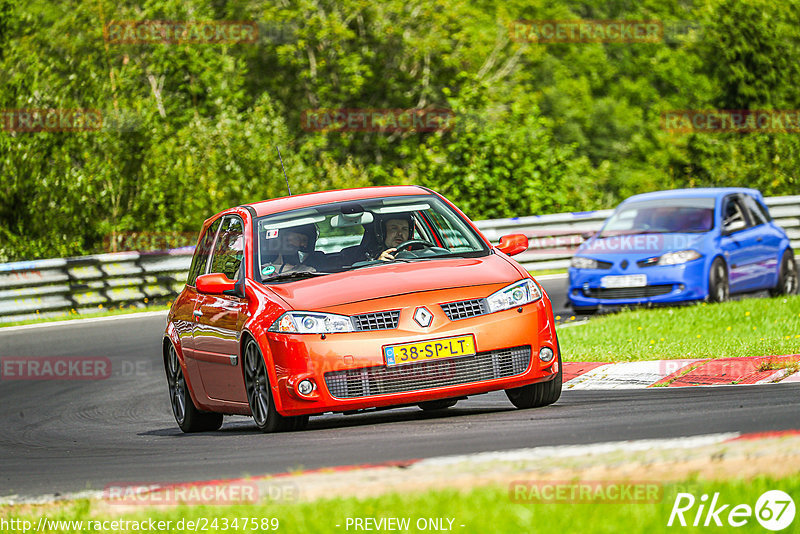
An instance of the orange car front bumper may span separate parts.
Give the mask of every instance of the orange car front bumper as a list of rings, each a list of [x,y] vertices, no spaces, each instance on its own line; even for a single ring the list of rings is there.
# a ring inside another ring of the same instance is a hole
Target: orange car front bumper
[[[553,379],[558,371],[558,356],[545,364],[539,358],[539,349],[547,346],[557,353],[558,347],[550,301],[545,297],[522,307],[455,321],[449,320],[438,305],[424,305],[435,315],[432,324],[425,329],[413,322],[414,306],[402,306],[400,302],[381,302],[385,309],[401,309],[398,327],[394,329],[334,334],[297,334],[267,333],[268,351],[275,373],[272,388],[277,410],[284,415],[315,414],[419,403],[431,400],[472,395],[517,387]],[[476,355],[426,361],[398,366],[387,366],[383,348],[390,345],[447,338],[474,334]],[[315,387],[311,393],[303,395],[297,391],[301,380],[311,380]],[[436,292],[435,301],[447,302],[448,292]],[[357,313],[357,308],[337,311]]]

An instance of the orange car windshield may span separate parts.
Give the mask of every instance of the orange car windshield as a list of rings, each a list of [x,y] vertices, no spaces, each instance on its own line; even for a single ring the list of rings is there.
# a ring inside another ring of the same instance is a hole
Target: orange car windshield
[[[256,269],[262,281],[297,279],[301,273],[324,273],[339,272],[383,264],[387,260],[380,257],[383,252],[389,250],[393,261],[410,261],[433,260],[456,256],[473,257],[489,254],[489,248],[483,240],[463,218],[439,198],[428,195],[378,198],[328,204],[265,216],[258,219],[256,227]]]

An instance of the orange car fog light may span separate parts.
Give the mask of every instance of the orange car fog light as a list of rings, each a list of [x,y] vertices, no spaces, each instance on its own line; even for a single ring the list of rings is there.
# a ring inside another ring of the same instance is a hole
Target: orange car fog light
[[[548,347],[542,347],[539,352],[539,357],[541,361],[547,363],[553,360],[554,356],[554,353],[552,349]]]
[[[308,379],[303,379],[298,383],[296,388],[298,393],[301,395],[306,396],[310,395],[316,388],[316,384],[312,380]]]

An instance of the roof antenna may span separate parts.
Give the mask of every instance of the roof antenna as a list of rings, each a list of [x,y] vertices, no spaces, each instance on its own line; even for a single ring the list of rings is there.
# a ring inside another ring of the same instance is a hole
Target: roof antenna
[[[280,160],[284,175],[286,181],[287,189],[289,193],[289,197],[290,196],[292,195],[288,180],[288,176],[287,178],[285,171],[285,168],[283,164],[282,157],[279,149],[276,145],[276,149],[279,155]]]

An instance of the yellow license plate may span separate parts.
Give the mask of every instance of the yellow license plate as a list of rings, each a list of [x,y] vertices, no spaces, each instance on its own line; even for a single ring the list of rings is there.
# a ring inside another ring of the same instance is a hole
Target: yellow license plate
[[[472,355],[476,354],[474,335],[466,335],[434,340],[388,346],[383,349],[387,366],[421,362],[429,360]]]

